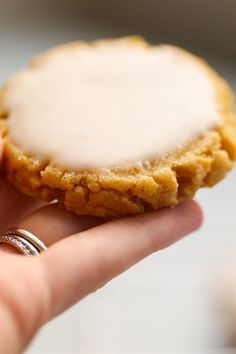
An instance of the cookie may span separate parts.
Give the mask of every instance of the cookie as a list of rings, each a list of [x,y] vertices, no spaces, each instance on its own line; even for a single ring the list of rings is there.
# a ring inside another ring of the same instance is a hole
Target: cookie
[[[56,199],[69,210],[81,215],[112,216],[129,215],[176,205],[184,199],[192,197],[200,187],[210,187],[220,181],[231,168],[236,157],[236,125],[233,112],[231,92],[227,84],[202,60],[177,47],[167,45],[153,46],[138,37],[102,40],[89,43],[79,42],[68,44],[51,50],[31,61],[28,67],[8,80],[2,89],[0,103],[1,130],[5,147],[5,170],[10,181],[24,193],[48,202]]]

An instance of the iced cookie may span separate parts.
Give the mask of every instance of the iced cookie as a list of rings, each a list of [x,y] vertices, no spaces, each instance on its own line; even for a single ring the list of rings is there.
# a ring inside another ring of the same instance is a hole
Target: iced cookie
[[[68,209],[80,214],[103,216],[115,216],[133,214],[175,205],[186,198],[192,197],[200,187],[213,185],[222,179],[231,168],[236,155],[236,126],[232,109],[231,93],[226,83],[202,60],[176,47],[166,45],[152,46],[137,37],[110,40],[103,40],[90,43],[78,42],[55,48],[33,60],[27,68],[9,79],[2,90],[0,104],[1,130],[4,138],[6,172],[10,181],[24,193],[48,201],[58,199]]]

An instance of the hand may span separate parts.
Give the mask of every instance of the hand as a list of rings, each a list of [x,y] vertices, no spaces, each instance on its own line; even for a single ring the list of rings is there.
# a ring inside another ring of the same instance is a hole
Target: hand
[[[79,217],[60,209],[58,205],[40,206],[40,203],[22,195],[7,183],[2,176],[0,180],[0,232],[4,231],[10,226],[19,226],[33,233],[47,245],[50,249],[36,257],[26,257],[16,254],[14,248],[4,245],[0,245],[0,333],[1,353],[8,354],[22,353],[35,334],[41,326],[87,295],[102,287],[110,280],[150,254],[166,247],[197,228],[201,223],[202,217],[200,209],[194,201],[187,201],[174,209],[167,209],[136,216],[111,221],[107,221],[92,217]]]

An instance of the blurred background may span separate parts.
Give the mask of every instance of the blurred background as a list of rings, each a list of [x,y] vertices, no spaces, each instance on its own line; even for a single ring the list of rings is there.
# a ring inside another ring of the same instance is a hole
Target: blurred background
[[[236,231],[235,204],[236,194],[236,170],[212,190],[202,190],[196,195],[205,212],[205,221],[201,230],[166,250],[147,259],[74,307],[65,314],[44,327],[29,349],[27,354],[77,354],[152,354],[156,353],[219,354],[235,353],[231,335],[236,326],[229,321],[227,316],[217,305],[224,281],[220,274],[230,254],[234,257],[236,270]],[[202,56],[228,80],[232,88],[236,93],[236,47],[234,43],[236,35],[236,26],[235,22],[236,0],[73,0],[0,0],[0,82],[3,83],[6,78],[24,65],[28,59],[49,47],[68,41],[136,34],[143,35],[150,41],[155,43],[164,42],[177,44]]]

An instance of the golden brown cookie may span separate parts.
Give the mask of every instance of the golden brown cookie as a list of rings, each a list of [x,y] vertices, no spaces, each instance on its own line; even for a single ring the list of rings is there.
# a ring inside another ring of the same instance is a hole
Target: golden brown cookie
[[[231,168],[236,157],[236,125],[233,112],[231,92],[226,83],[202,60],[180,49],[170,46],[151,46],[142,40],[135,37],[116,40],[108,40],[93,42],[88,44],[80,42],[66,45],[52,50],[32,61],[26,70],[11,78],[1,91],[0,106],[0,125],[5,147],[5,164],[7,176],[11,182],[25,194],[48,201],[57,199],[68,209],[81,215],[112,216],[128,215],[176,205],[184,199],[192,197],[200,187],[210,187],[220,181]]]

